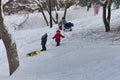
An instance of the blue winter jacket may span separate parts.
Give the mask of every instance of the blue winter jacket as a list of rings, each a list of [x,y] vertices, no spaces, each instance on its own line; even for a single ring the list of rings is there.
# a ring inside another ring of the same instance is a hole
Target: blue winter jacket
[[[41,45],[45,45],[47,41],[47,33],[43,35],[41,39]]]

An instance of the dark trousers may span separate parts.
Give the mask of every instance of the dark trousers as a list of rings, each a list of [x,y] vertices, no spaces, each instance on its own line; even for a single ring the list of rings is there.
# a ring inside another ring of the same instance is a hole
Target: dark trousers
[[[60,42],[57,42],[56,46],[59,46],[60,44]]]
[[[59,26],[59,29],[62,30],[62,26]]]
[[[41,51],[47,50],[46,49],[45,43],[43,46],[42,44],[42,50]]]

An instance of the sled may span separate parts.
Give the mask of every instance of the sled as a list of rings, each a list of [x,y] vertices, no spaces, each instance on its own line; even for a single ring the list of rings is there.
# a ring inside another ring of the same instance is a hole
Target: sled
[[[66,31],[72,31],[72,26],[73,28],[74,24],[70,22],[69,22],[65,24],[64,27],[64,31],[68,32]]]
[[[40,54],[40,50],[39,50],[26,54],[28,57],[32,57],[37,55]]]

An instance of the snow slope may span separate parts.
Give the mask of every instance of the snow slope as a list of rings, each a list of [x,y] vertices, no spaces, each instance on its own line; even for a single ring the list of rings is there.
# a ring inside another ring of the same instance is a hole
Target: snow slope
[[[41,19],[37,16],[41,16],[37,14],[38,13],[28,15],[30,16],[28,20],[32,20],[29,23],[29,21],[25,24],[27,28],[28,29],[22,30],[13,30],[12,26],[13,25],[9,23],[18,22],[19,24],[19,20],[14,20],[19,17],[20,21],[23,21],[22,20],[19,15],[7,16],[5,18],[7,26],[10,26],[11,31],[14,41],[16,41],[19,56],[20,64],[19,68],[15,72],[12,76],[8,76],[8,67],[5,48],[1,40],[0,41],[0,64],[1,62],[0,71],[0,79],[5,80],[74,80],[120,80],[119,73],[120,75],[120,63],[119,65],[120,60],[119,47],[120,49],[119,40],[119,32],[118,32],[120,24],[119,22],[120,20],[120,9],[112,11],[111,30],[112,31],[108,33],[104,32],[104,26],[102,20],[102,10],[100,10],[100,14],[97,16],[93,16],[93,11],[92,7],[88,13],[85,8],[79,8],[75,9],[71,8],[68,11],[67,17],[67,21],[72,21],[74,24],[73,31],[71,32],[66,32],[62,31],[61,33],[66,36],[65,37],[62,41],[60,46],[58,47],[55,46],[56,44],[54,40],[52,38],[58,28],[55,24],[51,30],[48,26],[44,27],[41,27],[44,26],[45,26],[44,22],[38,23],[35,22]],[[41,53],[40,55],[32,57],[26,57],[26,53],[28,53],[32,51],[41,49],[40,41],[41,35],[47,32],[48,34],[47,51]],[[32,26],[38,26],[34,28],[30,29],[29,25],[26,24],[30,24]],[[60,16],[61,14],[63,12],[60,12]],[[40,25],[43,25],[39,28]]]

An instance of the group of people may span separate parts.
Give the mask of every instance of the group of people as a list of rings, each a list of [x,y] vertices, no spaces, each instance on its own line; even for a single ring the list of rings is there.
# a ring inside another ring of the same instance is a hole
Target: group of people
[[[56,42],[56,46],[59,46],[60,44],[61,38],[65,38],[64,37],[61,33],[60,30],[57,30],[56,33],[52,38],[53,40],[54,38]],[[46,32],[41,38],[41,43],[42,47],[41,51],[46,51],[46,46],[47,38],[48,36]]]
[[[66,21],[64,17],[62,17],[62,19],[58,24],[59,28],[56,32],[56,34],[51,38],[54,39],[55,39],[56,45],[56,46],[60,46],[61,38],[64,38],[63,34],[62,36],[60,29],[61,30],[67,31],[66,30],[72,31],[71,27],[73,26],[73,23],[69,22]],[[41,43],[42,47],[41,51],[46,51],[46,46],[47,38],[48,36],[46,32],[41,38]]]

